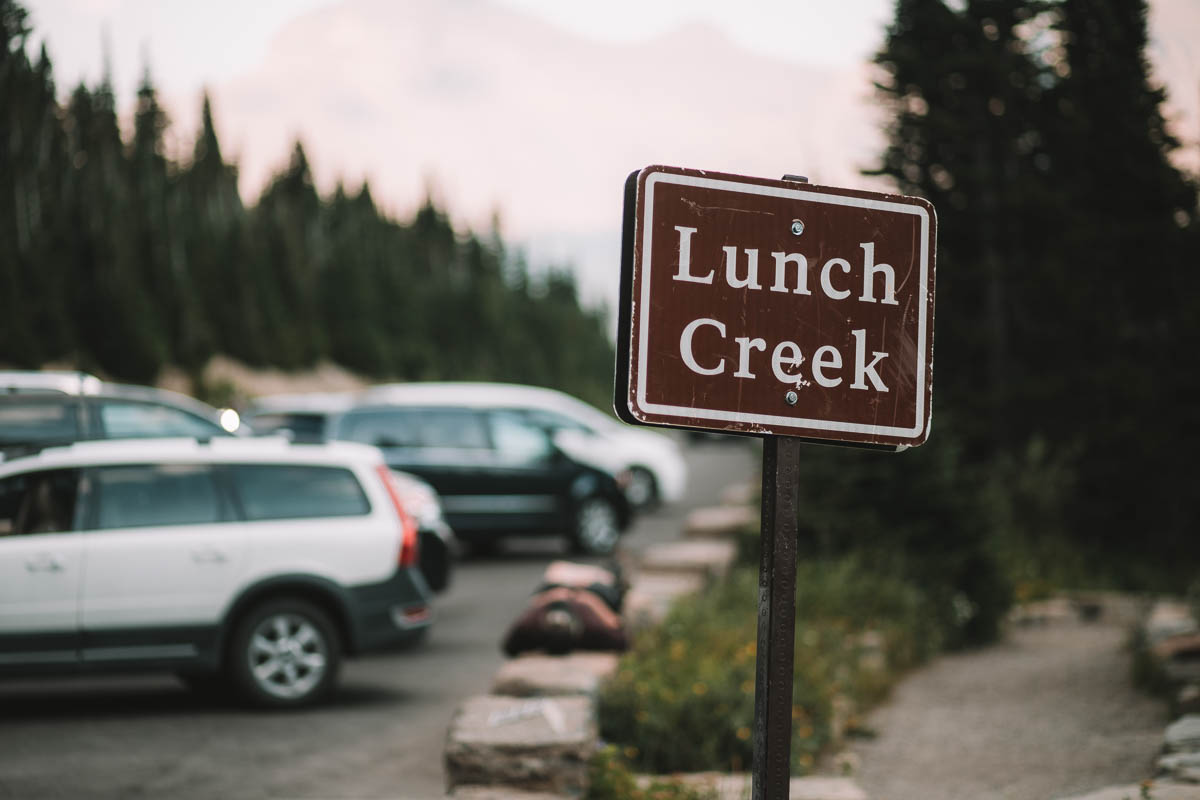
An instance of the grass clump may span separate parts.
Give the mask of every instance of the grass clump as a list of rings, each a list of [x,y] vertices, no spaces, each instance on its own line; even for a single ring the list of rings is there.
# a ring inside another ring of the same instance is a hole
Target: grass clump
[[[698,788],[673,779],[651,779],[641,784],[631,771],[616,747],[610,745],[601,749],[593,758],[589,766],[589,787],[584,800],[715,800],[713,792]]]

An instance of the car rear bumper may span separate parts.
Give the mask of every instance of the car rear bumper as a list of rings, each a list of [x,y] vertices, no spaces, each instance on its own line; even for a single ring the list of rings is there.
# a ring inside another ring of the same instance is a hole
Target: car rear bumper
[[[353,641],[349,643],[352,651],[357,654],[400,647],[415,642],[433,622],[433,612],[431,601],[432,593],[419,570],[414,567],[399,568],[388,580],[379,583],[355,586],[348,589],[348,612]]]

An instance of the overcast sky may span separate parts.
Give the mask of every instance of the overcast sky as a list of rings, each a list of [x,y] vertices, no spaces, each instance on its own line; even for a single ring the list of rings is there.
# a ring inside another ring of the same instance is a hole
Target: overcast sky
[[[38,39],[46,39],[60,85],[66,89],[83,79],[93,84],[102,73],[104,37],[109,40],[114,81],[122,95],[131,94],[148,62],[156,83],[167,94],[178,94],[200,86],[220,83],[256,65],[263,57],[273,36],[289,21],[319,7],[337,4],[335,0],[160,0],[26,0]],[[817,64],[845,66],[862,61],[877,47],[892,7],[890,0],[837,0],[830,2],[793,0],[607,0],[586,3],[565,0],[497,0],[572,31],[601,41],[628,42],[643,40],[692,22],[711,23],[740,44],[764,55]],[[443,0],[467,4],[480,0]]]

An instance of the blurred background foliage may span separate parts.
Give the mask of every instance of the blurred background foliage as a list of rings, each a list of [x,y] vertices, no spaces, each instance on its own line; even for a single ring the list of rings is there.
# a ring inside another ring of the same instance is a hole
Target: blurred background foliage
[[[582,307],[571,272],[561,268],[531,273],[519,253],[509,252],[496,229],[484,235],[455,231],[446,213],[428,201],[408,223],[392,219],[375,205],[368,184],[319,196],[301,143],[254,204],[246,206],[237,190],[237,166],[225,160],[206,97],[191,157],[177,162],[165,154],[164,137],[170,123],[147,73],[138,93],[131,130],[121,130],[111,83],[75,87],[61,104],[47,52],[27,54],[28,18],[24,9],[10,0],[0,2],[0,363],[30,369],[49,363],[68,364],[132,382],[152,383],[166,365],[197,373],[212,355],[225,354],[250,365],[298,369],[326,359],[376,379],[499,379],[563,388],[603,406],[610,403],[613,354],[605,311]]]

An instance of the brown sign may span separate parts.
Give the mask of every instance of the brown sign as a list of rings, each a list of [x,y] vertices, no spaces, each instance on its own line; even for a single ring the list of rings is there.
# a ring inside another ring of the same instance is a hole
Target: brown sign
[[[934,295],[935,213],[924,199],[667,167],[652,166],[631,175],[627,183],[616,395],[617,413],[628,422],[764,435],[775,434],[859,444],[914,446],[925,442],[931,414]]]

